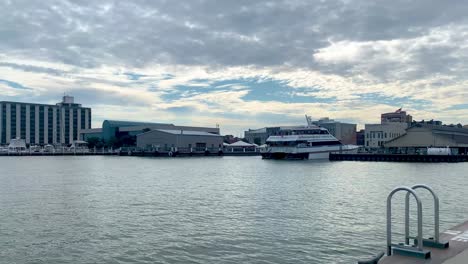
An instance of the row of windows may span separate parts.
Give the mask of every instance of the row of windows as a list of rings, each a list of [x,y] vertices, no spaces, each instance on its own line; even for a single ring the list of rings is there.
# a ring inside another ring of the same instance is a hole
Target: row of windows
[[[380,146],[384,146],[384,143],[388,141],[377,141],[377,144],[380,148]],[[368,143],[371,141],[366,141],[366,146],[367,146],[371,145]]]
[[[53,108],[49,107],[46,113],[44,106],[40,106],[38,115],[39,119],[38,121],[39,129],[39,142],[36,141],[36,133],[35,129],[36,125],[36,107],[31,106],[29,112],[29,123],[30,131],[29,136],[30,142],[45,144],[44,138],[47,133],[47,142],[53,142],[54,133],[53,132]],[[17,122],[16,107],[15,103],[10,105],[10,138],[17,138],[17,126],[18,126],[21,138],[26,139],[26,116],[26,106],[21,104],[20,111],[20,122]],[[78,124],[77,115],[78,111],[74,109],[73,114],[74,115],[73,122],[73,135],[71,135],[73,140],[78,140],[78,126],[81,130],[86,128],[86,111],[82,108],[80,119],[81,117],[80,124]],[[0,143],[4,144],[6,143],[7,133],[6,129],[7,125],[7,109],[6,104],[0,104],[1,108],[1,114],[0,119],[2,130],[0,134]],[[63,130],[60,126],[61,120],[61,113],[59,109],[56,113],[56,142],[60,142],[60,135]],[[70,142],[69,127],[69,113],[70,109],[63,109],[66,113],[66,120],[65,142]],[[91,115],[89,110],[88,112],[89,126],[91,122]],[[47,130],[44,130],[45,126],[45,120],[47,120]]]
[[[395,133],[379,132],[369,132],[371,133],[366,133],[366,137],[369,138],[388,138],[392,139],[401,135],[403,134],[399,133]]]

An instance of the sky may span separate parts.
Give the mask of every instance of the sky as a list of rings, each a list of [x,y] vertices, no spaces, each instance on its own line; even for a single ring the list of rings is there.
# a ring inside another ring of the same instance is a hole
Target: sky
[[[401,107],[418,120],[436,119],[448,123],[468,124],[468,1],[397,0],[389,1],[349,0],[278,0],[274,1],[248,0],[134,0],[130,1],[90,0],[57,1],[0,0],[0,100],[56,104],[65,93],[74,96],[76,102],[93,109],[93,127],[100,127],[105,119],[149,121],[199,126],[220,126],[222,133],[240,136],[249,128],[280,125],[305,125],[305,113],[315,118],[328,117],[345,122],[358,123],[360,128],[367,123],[379,123],[381,113],[393,111]]]

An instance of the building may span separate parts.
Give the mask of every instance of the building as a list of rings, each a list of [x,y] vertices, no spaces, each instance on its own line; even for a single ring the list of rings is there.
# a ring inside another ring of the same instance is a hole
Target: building
[[[108,142],[112,140],[121,141],[125,145],[130,145],[132,146],[136,144],[136,136],[143,133],[153,130],[174,130],[195,131],[199,131],[220,135],[220,129],[218,128],[183,126],[177,126],[173,124],[162,123],[142,122],[112,120],[111,120],[104,120],[101,129],[90,129],[81,131],[80,139],[86,141],[90,138],[96,137]]]
[[[412,123],[412,116],[406,113],[406,111],[402,111],[402,107],[394,112],[386,113],[381,114],[381,124],[388,123],[408,123],[408,124]]]
[[[434,125],[440,126],[443,125],[442,121],[434,120],[433,119],[428,121],[423,120],[419,121],[414,121],[410,124],[413,126],[417,124],[421,124]]]
[[[406,133],[406,129],[411,125],[412,121],[412,116],[408,114],[400,108],[394,112],[386,113],[381,114],[381,124],[365,124],[365,144],[364,146],[368,149],[382,148],[384,145],[384,143],[389,141]]]
[[[53,144],[72,144],[74,140],[78,140],[82,129],[91,129],[91,108],[82,107],[81,104],[74,103],[74,98],[70,96],[64,96],[62,102],[52,105],[18,102],[0,101],[0,144],[9,144],[12,139],[24,139],[27,144],[36,144],[40,145]]]
[[[264,127],[266,128],[254,129],[248,129],[250,130],[244,132],[244,137],[248,142],[258,144],[256,145],[261,145],[266,143],[267,138],[270,136],[268,132],[272,129],[270,128],[268,128]],[[233,142],[229,142],[232,143],[237,142],[235,141]]]
[[[379,148],[383,147],[385,142],[389,141],[406,133],[406,129],[408,128],[408,123],[386,123],[382,124],[365,124],[365,148]]]
[[[161,151],[175,151],[194,152],[207,151],[214,152],[221,151],[223,146],[223,136],[205,131],[184,130],[178,129],[156,129],[136,135],[136,144],[138,148],[149,149],[157,149]]]
[[[410,154],[425,153],[428,147],[443,148],[450,147],[452,154],[468,154],[468,129],[438,125],[416,124],[406,130],[406,134],[396,138],[384,144],[385,148],[394,153],[406,153]]]
[[[97,138],[101,139],[103,137],[102,132],[102,128],[92,128],[90,129],[84,129],[80,131],[80,140],[84,141],[88,141],[88,139],[93,138]]]
[[[279,126],[275,127],[268,127],[257,129],[248,129],[250,130],[244,132],[244,137],[247,142],[254,144],[261,145],[265,144],[269,136],[280,135],[283,131],[288,130],[292,128],[297,128],[300,126]]]
[[[365,130],[363,129],[359,130],[361,131],[356,132],[356,145],[360,146],[364,146],[365,144]]]
[[[357,145],[356,136],[356,130],[357,124],[343,123],[326,117],[320,119],[317,121],[311,121],[311,124],[321,127],[326,128],[333,136],[339,140],[344,144],[350,144]]]

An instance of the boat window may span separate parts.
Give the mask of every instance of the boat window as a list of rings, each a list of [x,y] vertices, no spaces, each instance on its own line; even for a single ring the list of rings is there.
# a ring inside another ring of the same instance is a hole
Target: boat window
[[[342,145],[342,143],[338,141],[324,141],[320,142],[313,142],[312,146],[322,146],[337,145]]]

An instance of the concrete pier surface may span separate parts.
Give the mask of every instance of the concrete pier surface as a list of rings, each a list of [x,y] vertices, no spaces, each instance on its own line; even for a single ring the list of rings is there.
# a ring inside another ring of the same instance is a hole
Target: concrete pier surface
[[[449,241],[449,248],[445,249],[441,249],[424,247],[424,249],[431,251],[431,259],[420,259],[412,257],[398,255],[394,255],[385,257],[378,262],[380,264],[468,264],[468,221],[467,221],[441,233],[440,238],[441,241]]]

